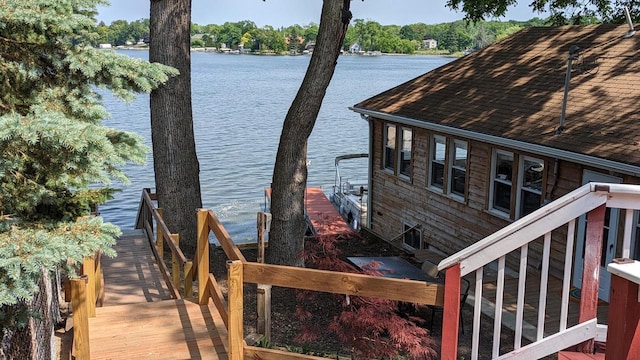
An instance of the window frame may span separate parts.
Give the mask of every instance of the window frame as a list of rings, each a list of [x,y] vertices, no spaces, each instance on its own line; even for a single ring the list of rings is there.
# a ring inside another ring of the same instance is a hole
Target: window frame
[[[400,151],[397,151],[398,155],[397,164],[397,174],[401,177],[409,180],[412,178],[413,144],[413,129],[408,127],[400,127],[400,136],[397,136],[398,142],[397,147]],[[403,166],[405,161],[403,156],[408,152],[409,156],[409,162],[407,166],[408,173],[403,172]],[[405,149],[405,131],[410,134],[410,138],[407,152]]]
[[[429,146],[429,156],[428,181],[427,183],[429,188],[435,191],[442,193],[446,193],[447,177],[447,155],[448,150],[447,137],[442,135],[435,134],[431,134]],[[434,183],[434,175],[436,172],[434,170],[434,163],[442,167],[442,185]],[[437,144],[444,144],[444,159],[440,160],[435,159],[437,152]]]
[[[448,170],[447,193],[453,197],[463,201],[466,199],[468,190],[468,178],[469,156],[469,145],[468,141],[459,139],[451,139],[450,154],[449,153]],[[454,191],[454,183],[455,181],[454,170],[460,171],[464,173],[464,181],[463,192],[461,193]],[[456,152],[460,144],[463,144],[466,154],[464,164],[464,169],[456,164],[457,155]]]
[[[516,153],[510,151],[499,149],[493,149],[492,153],[491,166],[490,193],[488,205],[491,212],[505,218],[513,218],[514,200],[514,190],[515,188],[513,178],[517,179],[517,173],[514,177],[514,172],[518,168],[513,165],[517,164]],[[501,208],[496,205],[496,183],[509,186],[509,208]],[[511,156],[511,179],[503,179],[496,176],[497,175],[509,175],[507,174],[499,174],[498,165],[498,155],[502,155]]]
[[[523,217],[543,206],[545,197],[545,191],[547,172],[547,161],[543,158],[521,154],[513,151],[497,148],[492,149],[490,184],[489,196],[487,205],[487,209],[492,213],[497,216],[512,220],[515,220]],[[525,176],[525,161],[542,163],[543,167],[541,173],[540,186],[539,190],[529,186],[524,186]],[[505,179],[500,179],[495,176],[498,174],[497,163],[499,154],[512,157],[511,170],[511,180]],[[496,206],[496,184],[509,185],[509,181],[511,187],[509,193],[509,210]],[[523,191],[534,194],[539,196],[540,201],[538,207],[526,214],[523,213]]]
[[[382,169],[388,172],[395,174],[395,170],[397,161],[397,126],[393,124],[385,123],[384,126],[384,135],[382,163]],[[389,129],[394,128],[394,140],[392,143],[393,147],[390,147],[389,138]],[[391,157],[389,153],[388,153],[390,148],[392,152]],[[389,160],[391,160],[390,166],[388,166]]]
[[[413,172],[414,132],[413,128],[406,126],[402,126],[390,123],[384,123],[381,170],[405,180],[411,181]],[[389,142],[390,136],[390,129],[393,129],[393,142]],[[408,133],[409,143],[405,145],[405,139]],[[408,153],[408,163],[404,158]]]
[[[403,248],[410,250],[419,250],[423,249],[423,244],[422,231],[417,225],[409,225],[408,223],[404,222],[403,223],[402,240],[402,244]],[[406,242],[406,235],[410,232],[417,232],[418,238],[418,243],[419,247],[417,248]]]
[[[516,211],[516,218],[523,217],[536,210],[523,214],[524,196],[523,192],[528,192],[539,196],[539,203],[537,209],[538,209],[542,206],[543,194],[543,190],[546,171],[546,165],[544,160],[542,159],[531,156],[523,155],[519,157],[517,194],[515,209]],[[525,186],[525,162],[528,161],[542,163],[543,167],[541,171],[540,188],[539,190],[531,187]]]

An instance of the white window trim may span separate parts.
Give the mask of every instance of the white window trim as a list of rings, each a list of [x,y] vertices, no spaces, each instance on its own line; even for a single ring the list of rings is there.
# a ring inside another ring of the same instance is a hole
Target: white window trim
[[[447,146],[447,137],[440,135],[432,134],[430,144],[429,158],[428,179],[428,185],[429,189],[439,193],[444,194],[447,186],[446,182],[443,181],[443,185],[442,188],[432,183],[433,173],[433,163],[441,163],[433,160],[436,152],[436,139],[440,140],[444,143],[445,147],[445,158],[442,163],[443,168],[443,172],[447,172],[446,154],[449,150]]]
[[[403,248],[404,248],[411,251],[415,250],[419,250],[422,249],[423,244],[422,229],[418,228],[416,228],[417,224],[411,225],[408,223],[403,222],[402,233],[402,244]],[[419,248],[415,248],[406,243],[405,242],[405,232],[409,232],[409,228],[410,229],[417,231],[419,235],[419,243],[420,247]],[[408,227],[407,231],[404,227]]]
[[[506,212],[503,210],[494,207],[495,181],[505,184],[509,182],[501,179],[496,179],[495,175],[495,171],[497,164],[497,154],[510,155],[515,162],[515,154],[516,153],[499,149],[494,149],[492,153],[491,166],[490,170],[491,174],[489,200],[489,211],[494,214],[498,216],[506,219],[510,219],[510,209]],[[513,181],[510,181],[510,185],[512,189],[514,185]]]

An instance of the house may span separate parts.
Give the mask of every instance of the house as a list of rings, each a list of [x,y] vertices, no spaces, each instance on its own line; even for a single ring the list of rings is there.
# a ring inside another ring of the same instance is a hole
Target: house
[[[360,52],[361,50],[361,48],[359,44],[358,43],[354,43],[349,46],[349,53],[354,54],[356,54]]]
[[[382,238],[414,251],[429,248],[449,255],[465,248],[563,195],[591,181],[640,184],[640,35],[631,36],[628,26],[608,25],[591,25],[577,27],[529,28],[423,75],[356,104],[351,109],[370,122],[369,230]],[[607,264],[620,253],[625,214],[621,210],[608,209],[605,223],[603,264]],[[582,273],[586,221],[582,216],[578,221],[572,283],[579,287]],[[555,275],[563,273],[564,249],[552,248],[549,273]],[[635,243],[631,244],[632,257],[640,258],[640,224],[635,212],[631,229]],[[601,269],[601,299],[608,300],[608,272]],[[553,232],[554,239],[566,243],[566,229]],[[540,260],[541,247],[532,246],[528,251]],[[517,269],[517,259],[507,259],[507,266]],[[529,263],[534,269],[540,264]]]
[[[429,49],[433,49],[437,48],[437,40],[434,39],[429,37],[425,37],[423,40],[423,44],[424,48]]]

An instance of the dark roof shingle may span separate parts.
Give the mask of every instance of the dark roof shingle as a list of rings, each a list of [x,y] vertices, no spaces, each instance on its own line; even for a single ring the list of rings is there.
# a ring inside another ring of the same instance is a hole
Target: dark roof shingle
[[[588,155],[623,163],[640,166],[640,128],[636,125],[640,120],[640,59],[639,55],[640,35],[623,39],[628,29],[627,25],[591,25],[548,28],[527,28],[482,50],[456,60],[414,79],[354,105],[354,110],[368,110],[402,117]],[[579,46],[578,56],[572,63],[572,72],[565,119],[565,130],[559,135],[553,136],[560,123],[569,48],[573,45]]]

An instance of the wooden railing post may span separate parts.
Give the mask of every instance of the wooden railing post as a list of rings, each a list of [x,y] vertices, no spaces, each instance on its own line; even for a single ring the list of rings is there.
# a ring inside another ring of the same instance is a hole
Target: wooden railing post
[[[640,267],[640,262],[626,259],[614,259],[614,263],[608,264],[608,271],[612,273],[611,282],[606,349],[606,359],[616,359],[625,360],[640,359],[640,331],[638,331],[640,326],[640,303],[638,298],[639,290],[638,279]]]
[[[606,203],[592,210],[587,215],[587,219],[586,234],[584,250],[584,257],[580,306],[579,323],[587,321],[597,317],[597,310],[599,287],[599,281],[601,262],[601,256],[603,240],[603,233],[606,207]],[[586,353],[593,353],[594,347],[594,340],[592,339],[578,345],[578,351]]]
[[[257,287],[257,320],[256,333],[264,335],[264,342],[267,344],[271,343],[271,293],[272,285],[258,284]]]
[[[83,274],[87,276],[86,304],[86,310],[89,317],[96,317],[96,312],[95,308],[96,306],[96,280],[95,261],[93,257],[85,257],[83,261]]]
[[[202,305],[208,304],[207,284],[209,273],[209,242],[208,211],[204,209],[199,209],[197,215],[197,232],[198,236],[197,253],[196,255],[197,259],[198,295],[198,303]]]
[[[458,342],[458,334],[460,310],[461,271],[459,263],[446,269],[445,278],[444,303],[442,329],[441,359],[446,360],[458,360],[457,356]]]
[[[172,251],[172,274],[174,287],[179,290],[181,285],[180,268],[180,263],[177,255]],[[179,242],[180,238],[179,234],[171,234],[171,239],[174,243],[177,249],[179,247]]]
[[[156,239],[156,247],[159,255],[162,260],[163,257],[163,252],[164,246],[163,235],[159,225],[159,222],[156,222],[156,227],[155,231]],[[157,208],[156,210],[160,219],[163,219],[163,209],[161,208]]]
[[[73,337],[73,354],[76,359],[90,359],[90,353],[88,319],[89,317],[87,309],[87,276],[82,276],[82,277],[70,280],[71,288],[71,299],[73,314],[73,324],[74,328]]]
[[[185,298],[189,298],[193,296],[193,261],[189,261],[185,264],[184,269],[184,286]]]
[[[229,360],[241,360],[244,358],[243,311],[243,263],[239,260],[227,262],[228,274],[228,306],[229,310],[228,314]]]
[[[269,344],[271,340],[271,285],[257,284],[257,322],[256,331],[264,336],[265,343]],[[264,212],[258,212],[257,221],[257,233],[258,251],[257,262],[264,263],[265,257],[265,235],[268,230],[271,215]]]

